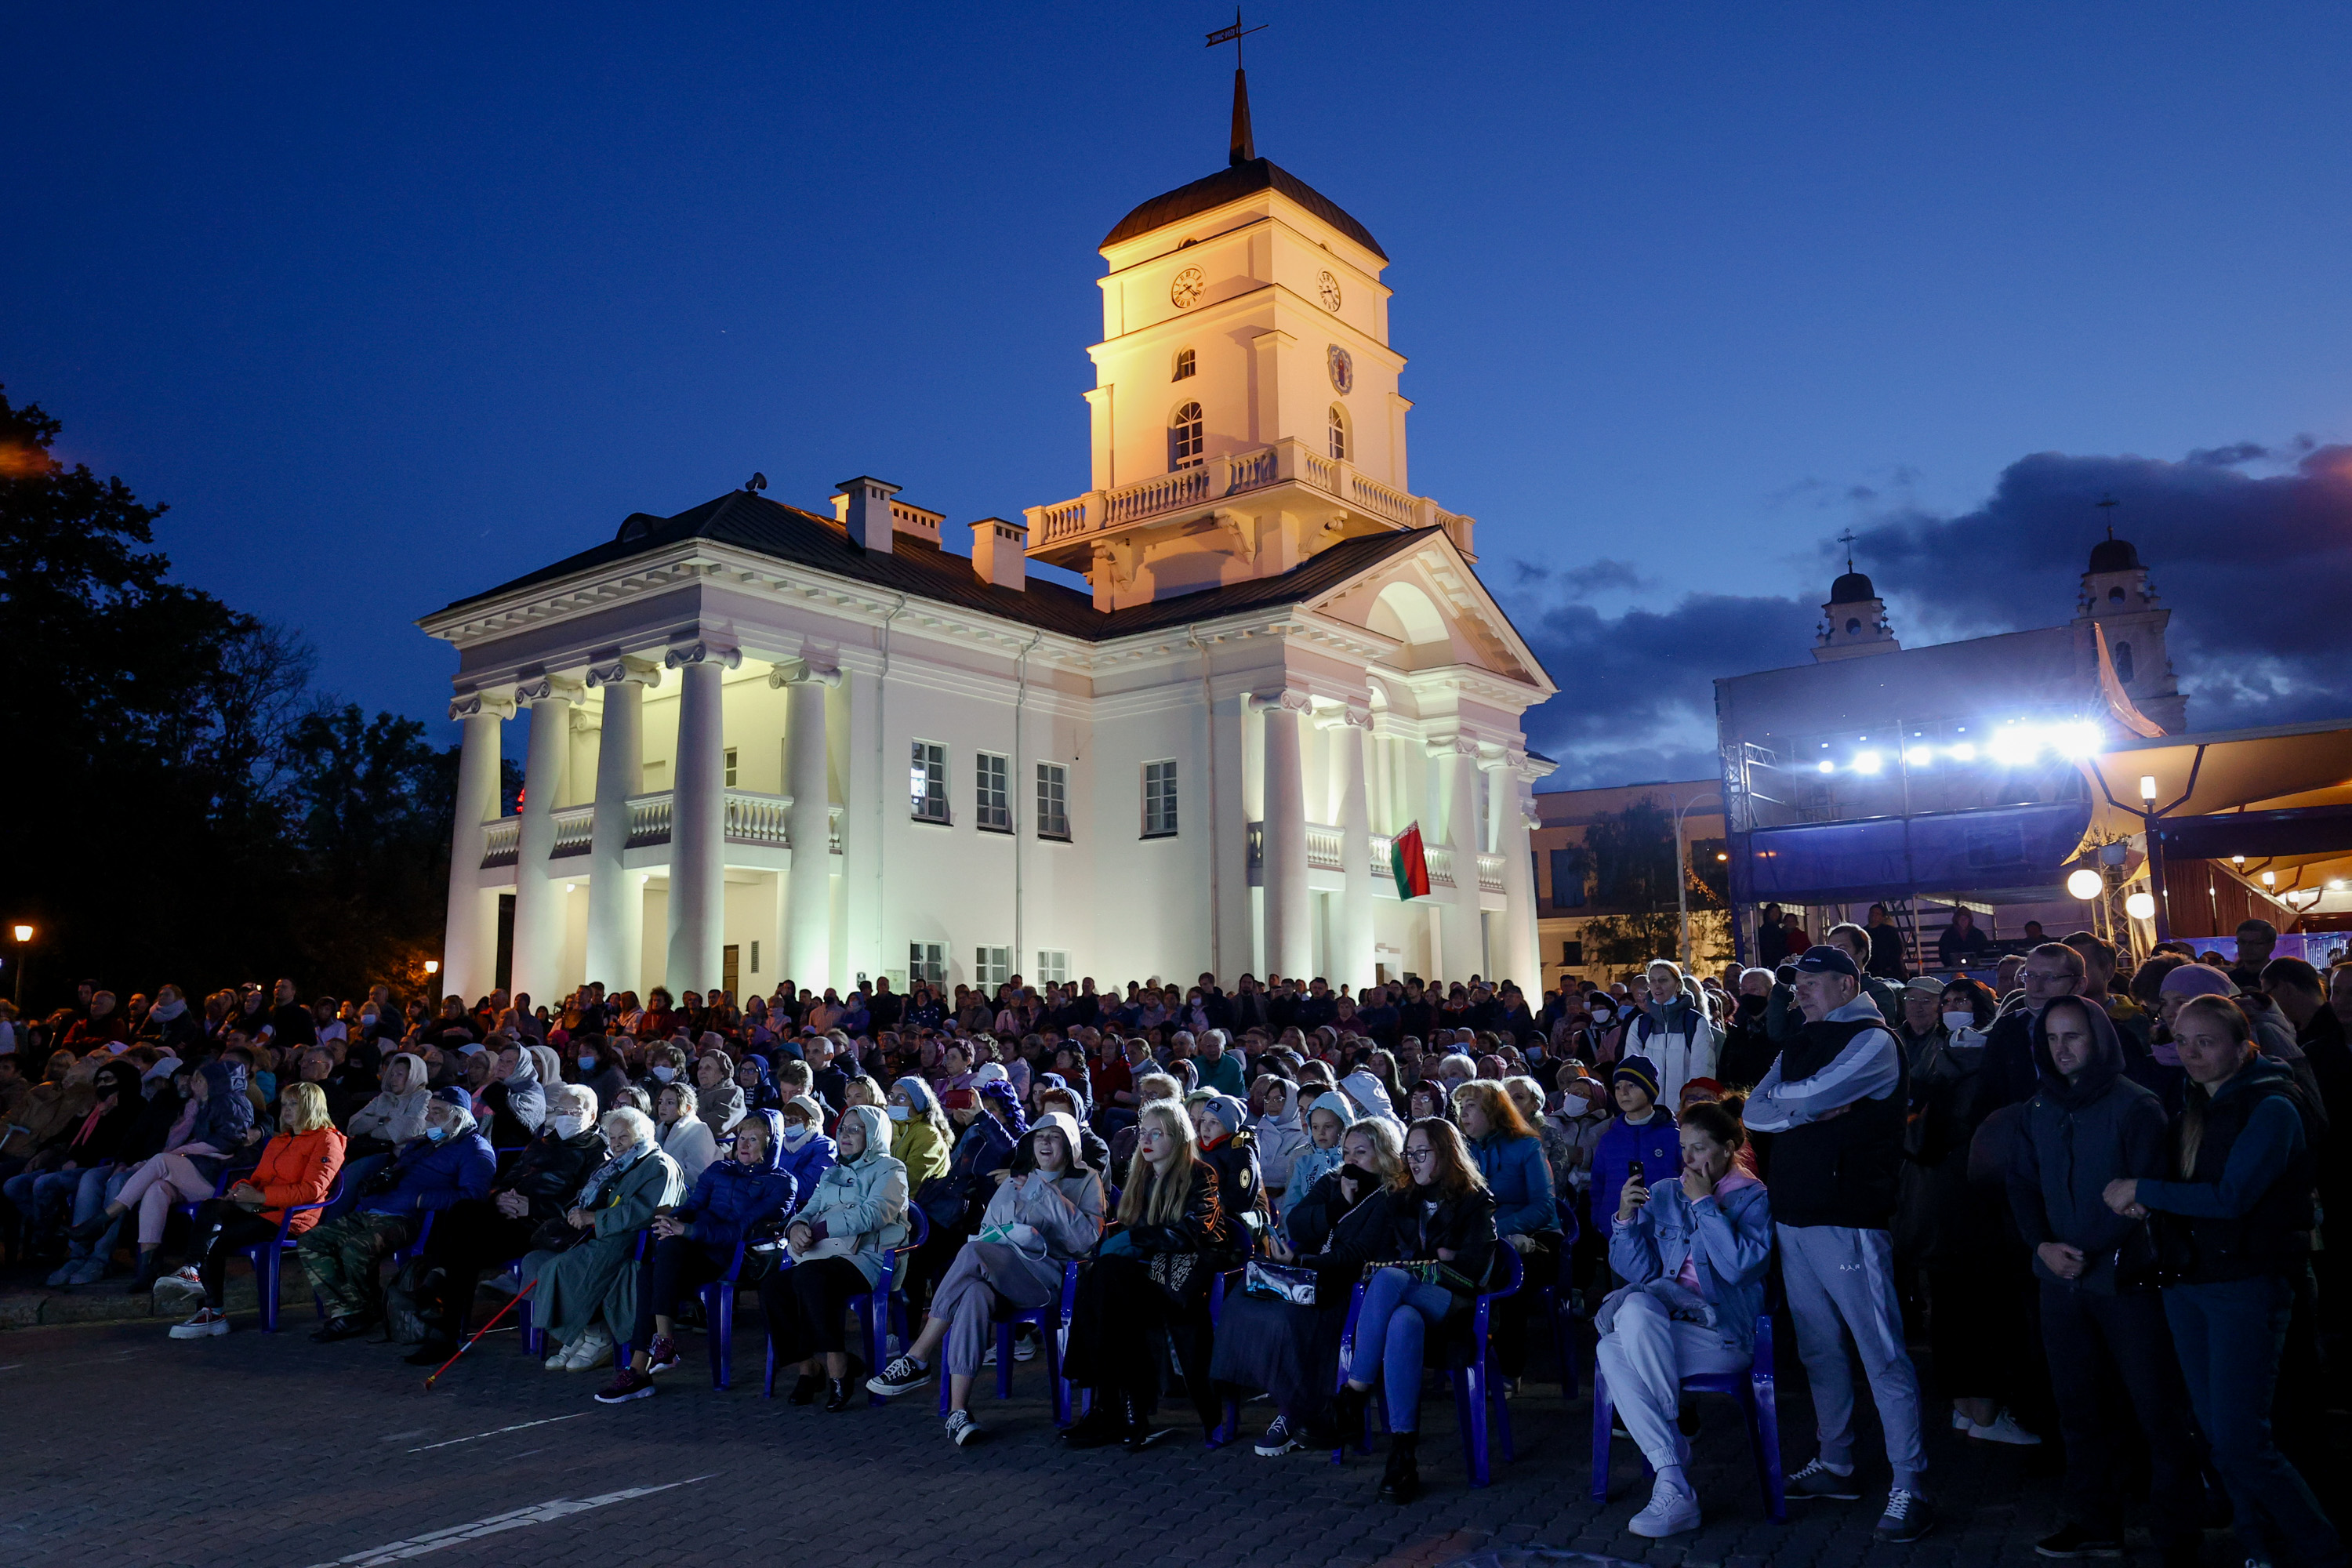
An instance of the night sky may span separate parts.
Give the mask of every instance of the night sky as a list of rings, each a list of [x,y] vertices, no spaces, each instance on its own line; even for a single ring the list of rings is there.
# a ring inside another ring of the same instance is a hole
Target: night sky
[[[1805,661],[1837,534],[1851,525],[1907,643],[2063,620],[2106,494],[2177,615],[2174,652],[2199,730],[2352,713],[2339,607],[2352,601],[2352,12],[2338,5],[1346,5],[1283,2],[1248,45],[1258,148],[1364,221],[1393,258],[1392,338],[1409,358],[1413,489],[1478,518],[1482,573],[1566,689],[1527,726],[1574,784],[1711,773],[1711,677]],[[418,615],[609,536],[629,511],[676,512],[766,471],[772,497],[824,510],[833,480],[870,471],[957,523],[1082,491],[1100,237],[1134,204],[1223,166],[1232,51],[1202,48],[1216,5],[181,7],[92,4],[13,11],[0,121],[10,151],[0,382],[67,422],[61,452],[173,506],[158,532],[182,577],[306,635],[329,691],[443,723],[452,655],[410,625]]]

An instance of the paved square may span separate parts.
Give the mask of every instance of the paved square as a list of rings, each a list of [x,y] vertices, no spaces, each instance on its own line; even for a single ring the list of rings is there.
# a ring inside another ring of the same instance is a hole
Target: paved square
[[[490,1335],[429,1394],[391,1346],[310,1343],[307,1311],[289,1309],[286,1333],[264,1337],[247,1315],[228,1338],[172,1342],[162,1321],[99,1328],[32,1329],[0,1335],[0,1400],[12,1437],[0,1555],[8,1564],[362,1564],[421,1559],[443,1566],[803,1562],[835,1568],[905,1563],[1173,1565],[1435,1563],[1541,1545],[1664,1565],[1970,1564],[2035,1562],[2030,1542],[2054,1522],[2056,1449],[2011,1450],[1931,1433],[1937,1532],[1909,1549],[1873,1544],[1875,1503],[1793,1505],[1786,1527],[1766,1521],[1735,1407],[1706,1400],[1696,1471],[1708,1518],[1699,1532],[1656,1546],[1623,1532],[1645,1489],[1633,1448],[1617,1442],[1612,1501],[1596,1506],[1587,1495],[1589,1402],[1562,1405],[1556,1385],[1532,1384],[1512,1407],[1518,1453],[1483,1491],[1466,1486],[1448,1398],[1428,1398],[1424,1500],[1402,1509],[1376,1501],[1379,1455],[1332,1467],[1326,1453],[1259,1459],[1245,1442],[1212,1453],[1188,1434],[1143,1454],[1066,1451],[1053,1435],[1041,1362],[1017,1366],[1013,1400],[975,1402],[992,1438],[960,1451],[942,1437],[932,1395],[830,1415],[760,1396],[761,1338],[755,1311],[739,1325],[734,1389],[710,1389],[698,1334],[656,1397],[609,1409],[589,1398],[606,1375],[548,1373],[507,1333]],[[1794,1375],[1780,1384],[1790,1453],[1810,1455],[1811,1409]],[[1271,1414],[1262,1404],[1244,1410],[1252,1435]],[[1883,1458],[1862,1474],[1883,1489]],[[2231,1560],[2219,1535],[2208,1557]]]

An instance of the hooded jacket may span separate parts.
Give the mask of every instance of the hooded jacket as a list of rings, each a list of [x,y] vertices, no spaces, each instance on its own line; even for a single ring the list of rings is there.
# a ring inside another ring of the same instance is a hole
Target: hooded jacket
[[[397,1053],[391,1060],[407,1064],[406,1087],[398,1094],[383,1089],[352,1115],[347,1134],[353,1139],[374,1137],[400,1147],[423,1135],[425,1108],[431,1094],[428,1071],[421,1057],[410,1052]]]
[[[81,1170],[113,1163],[127,1163],[140,1154],[140,1131],[147,1110],[136,1068],[128,1063],[111,1062],[99,1068],[91,1086],[93,1097],[81,1116],[67,1122],[41,1145],[39,1169],[58,1170],[68,1164]],[[111,1110],[100,1114],[95,1107],[111,1090],[117,1100]]]
[[[1106,1212],[1105,1194],[1099,1175],[1083,1163],[1075,1119],[1058,1110],[1043,1115],[1016,1152],[1013,1174],[996,1189],[984,1212],[982,1226],[1026,1225],[1038,1234],[1034,1241],[1017,1247],[1030,1262],[1052,1264],[1058,1274],[1060,1263],[1089,1255],[1101,1238]],[[1051,1127],[1063,1132],[1071,1161],[1058,1175],[1037,1168],[1032,1150],[1036,1130]]]
[[[548,1114],[544,1085],[541,1081],[536,1054],[525,1041],[514,1047],[518,1051],[518,1062],[512,1074],[504,1081],[495,1081],[486,1086],[482,1099],[491,1114],[490,1134],[494,1146],[511,1148],[530,1143]]]
[[[2164,1174],[2167,1117],[2153,1092],[2124,1075],[2125,1061],[2118,1033],[2102,1008],[2087,1005],[2094,1047],[2091,1058],[2070,1085],[2053,1064],[2042,1019],[2034,1020],[2032,1040],[2041,1084],[2025,1109],[2025,1135],[2007,1183],[2011,1211],[2030,1250],[2055,1241],[2082,1250],[2086,1267],[2073,1287],[2100,1294],[2114,1294],[2120,1287],[2119,1275],[2128,1278],[2152,1263],[2154,1253],[2147,1222],[2118,1216],[2104,1201],[2105,1188],[2116,1179],[2159,1178]],[[2032,1271],[2046,1284],[2065,1285],[2035,1252]]]
[[[1265,1209],[1264,1183],[1254,1135],[1245,1129],[1199,1145],[1199,1157],[1217,1171],[1221,1198],[1226,1212],[1239,1223],[1239,1215]]]
[[[437,1142],[421,1138],[404,1148],[388,1173],[392,1181],[385,1191],[359,1198],[357,1206],[361,1211],[408,1215],[443,1210],[464,1199],[486,1198],[496,1173],[496,1155],[488,1140],[469,1123],[467,1127]]]
[[[795,1210],[804,1206],[814,1195],[815,1188],[824,1171],[837,1162],[838,1151],[835,1140],[824,1132],[824,1107],[813,1096],[802,1095],[793,1100],[811,1120],[808,1134],[797,1148],[786,1148],[781,1158],[781,1167],[793,1175],[795,1185]]]
[[[1539,1136],[1513,1137],[1497,1130],[1470,1143],[1469,1151],[1495,1201],[1496,1230],[1501,1236],[1555,1234],[1565,1229]]]
[[[1280,1112],[1260,1114],[1251,1127],[1257,1142],[1262,1174],[1268,1189],[1279,1189],[1287,1199],[1292,1165],[1299,1152],[1311,1143],[1298,1116],[1298,1087],[1288,1079],[1277,1079],[1283,1084],[1284,1103]]]
[[[1971,1151],[1979,1131],[2000,1104],[1987,1068],[1985,1037],[1969,1028],[1955,1034],[1941,1032],[1906,1055],[1910,1105],[1905,1126],[1894,1237],[1899,1255],[1926,1268],[1950,1270],[2011,1259],[2014,1245],[2000,1219],[2005,1199],[1974,1187],[1969,1179]],[[2046,1057],[2038,1017],[2032,1025],[2036,1058]]]
[[[586,1181],[609,1159],[609,1150],[602,1131],[592,1124],[568,1139],[558,1137],[552,1126],[543,1125],[498,1186],[522,1194],[530,1204],[529,1218],[536,1223],[557,1218],[572,1207]]]
[[[1655,1063],[1659,1082],[1658,1101],[1668,1106],[1679,1105],[1682,1088],[1692,1078],[1716,1078],[1726,1032],[1685,996],[1677,995],[1663,1005],[1646,1003],[1633,1016],[1619,1056],[1643,1055]]]
[[[810,1223],[815,1234],[812,1244],[796,1263],[837,1257],[852,1260],[871,1285],[879,1279],[886,1257],[907,1239],[908,1197],[905,1165],[888,1154],[887,1119],[875,1107],[856,1104],[843,1110],[842,1124],[856,1120],[863,1126],[866,1146],[855,1160],[837,1161],[819,1178],[814,1194],[794,1218]]]
[[[2158,1245],[2168,1269],[2187,1282],[2203,1283],[2292,1273],[2306,1267],[2315,1220],[2311,1118],[2316,1110],[2289,1066],[2258,1055],[2213,1092],[2192,1082],[2181,1117],[2175,1119],[2167,1168],[2178,1171],[2191,1127],[2199,1131],[2193,1167],[2185,1180],[2141,1180],[2137,1201],[2158,1215]]]
[[[1378,1116],[1403,1127],[1403,1121],[1392,1106],[1385,1088],[1379,1078],[1367,1069],[1360,1068],[1340,1079],[1340,1090],[1357,1107],[1357,1116]]]
[[[938,1099],[919,1073],[908,1073],[892,1085],[893,1090],[903,1089],[915,1102],[905,1121],[891,1119],[890,1152],[906,1167],[910,1186],[919,1193],[925,1183],[947,1174],[950,1157],[950,1143],[931,1120],[940,1113]]]
[[[705,1170],[723,1154],[714,1130],[698,1116],[696,1097],[689,1092],[680,1092],[678,1117],[667,1123],[656,1122],[658,1145],[679,1167],[682,1181],[690,1186],[698,1182]]]
[[[1716,1311],[1714,1326],[1725,1347],[1744,1354],[1753,1351],[1756,1321],[1762,1309],[1774,1238],[1769,1195],[1763,1184],[1734,1167],[1708,1198],[1689,1199],[1679,1179],[1663,1181],[1652,1187],[1650,1199],[1624,1224],[1614,1228],[1608,1251],[1612,1268],[1635,1288],[1679,1281],[1687,1258],[1697,1283],[1697,1295]]]
[[[1343,1144],[1345,1129],[1360,1119],[1353,1103],[1345,1094],[1328,1092],[1318,1095],[1298,1117],[1303,1141],[1294,1152],[1279,1208],[1286,1218],[1323,1177],[1339,1169],[1344,1162]],[[1342,1125],[1342,1138],[1327,1150],[1314,1143],[1310,1126],[1314,1111],[1328,1111],[1339,1118]]]
[[[203,1175],[216,1179],[233,1156],[241,1155],[247,1148],[247,1134],[257,1121],[252,1103],[246,1092],[244,1069],[215,1058],[203,1064],[198,1070],[207,1088],[207,1097],[199,1107],[182,1148],[205,1145],[215,1152],[213,1155],[189,1155],[189,1163]]]
[[[766,1161],[759,1167],[747,1167],[731,1157],[712,1161],[701,1171],[686,1203],[677,1209],[678,1215],[691,1220],[688,1234],[718,1258],[729,1258],[736,1247],[756,1234],[760,1227],[793,1212],[798,1184],[782,1164],[782,1117],[775,1110],[754,1110],[745,1119],[761,1122],[769,1131]]]

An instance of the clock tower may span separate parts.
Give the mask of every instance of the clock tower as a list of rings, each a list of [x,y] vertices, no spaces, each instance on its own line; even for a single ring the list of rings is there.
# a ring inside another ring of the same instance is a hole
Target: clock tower
[[[1470,520],[1451,517],[1409,490],[1402,356],[1389,345],[1387,255],[1364,226],[1307,184],[1255,152],[1244,80],[1237,70],[1232,139],[1226,168],[1141,204],[1118,223],[1101,243],[1103,338],[1090,348],[1097,383],[1088,393],[1092,489],[1085,498],[1030,510],[1029,553],[1087,573],[1105,608],[1288,570],[1342,537],[1399,528],[1447,525],[1466,552]]]

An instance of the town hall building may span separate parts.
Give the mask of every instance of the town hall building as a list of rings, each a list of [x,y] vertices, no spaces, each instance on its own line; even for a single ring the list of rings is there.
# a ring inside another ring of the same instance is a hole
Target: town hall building
[[[512,897],[510,984],[545,1002],[590,979],[616,990],[845,986],[868,976],[953,983],[1283,973],[1357,985],[1392,975],[1538,977],[1530,785],[1549,765],[1527,751],[1520,717],[1556,688],[1475,574],[1474,525],[1410,487],[1402,357],[1390,345],[1387,255],[1362,223],[1254,150],[1240,74],[1228,166],[1139,205],[1108,233],[1089,414],[1090,487],[1077,497],[956,524],[865,474],[812,510],[738,489],[667,516],[634,513],[605,541],[423,618],[459,656],[453,711],[464,733],[442,979],[448,994],[480,995],[498,980],[501,900]],[[1412,823],[1427,846],[1428,894],[1402,901],[1390,870],[1390,838]],[[502,727],[529,715],[522,809],[500,815]],[[1087,594],[1029,573],[1032,561],[1083,574]]]

